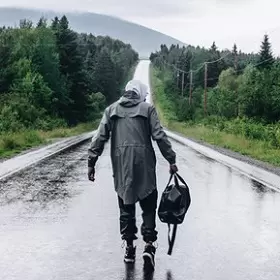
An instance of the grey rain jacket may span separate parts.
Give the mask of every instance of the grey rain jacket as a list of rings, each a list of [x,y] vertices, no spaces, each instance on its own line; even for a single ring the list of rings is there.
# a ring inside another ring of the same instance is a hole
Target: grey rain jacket
[[[111,159],[113,171],[115,190],[119,196],[123,199],[124,204],[133,204],[143,199],[153,192],[156,188],[156,158],[151,139],[157,142],[159,149],[166,160],[171,164],[175,164],[176,160],[176,155],[171,146],[171,144],[161,125],[155,108],[151,105],[143,101],[143,99],[133,91],[128,91],[116,102],[106,108],[96,134],[93,137],[88,153],[88,166],[94,167],[98,158],[103,152],[105,143],[111,138]]]

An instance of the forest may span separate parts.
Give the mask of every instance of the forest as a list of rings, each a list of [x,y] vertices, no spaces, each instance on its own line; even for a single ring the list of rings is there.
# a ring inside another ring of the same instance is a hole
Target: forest
[[[209,49],[205,48],[189,46],[181,48],[173,45],[169,48],[162,44],[159,51],[151,54],[150,58],[152,62],[152,80],[157,102],[167,123],[183,132],[188,136],[230,149],[263,160],[280,165],[278,150],[280,146],[280,63],[279,58],[273,55],[272,48],[268,35],[265,35],[263,40],[260,44],[260,52],[248,54],[244,53],[234,44],[232,50],[219,50],[215,42]]]
[[[71,29],[67,17],[65,16],[59,18],[55,18],[50,22],[43,18],[36,24],[28,20],[21,20],[18,27],[0,27],[0,156],[5,155],[7,151],[21,149],[42,142],[46,136],[41,133],[45,131],[50,131],[56,128],[74,127],[82,123],[91,123],[99,118],[101,112],[104,107],[117,99],[120,95],[125,82],[132,73],[138,59],[138,53],[133,50],[131,46],[120,41],[109,37],[95,36],[91,34],[79,34]]]
[[[118,98],[122,87],[130,70],[138,59],[138,55],[130,46],[118,40],[114,40],[108,37],[95,37],[90,34],[79,34],[70,29],[68,19],[64,15],[61,19],[55,18],[49,26],[43,17],[35,26],[29,20],[21,20],[18,28],[8,28],[4,27],[0,29],[0,131],[18,131],[22,129],[31,128],[47,129],[61,124],[74,125],[81,122],[91,121],[98,116],[102,108]]]

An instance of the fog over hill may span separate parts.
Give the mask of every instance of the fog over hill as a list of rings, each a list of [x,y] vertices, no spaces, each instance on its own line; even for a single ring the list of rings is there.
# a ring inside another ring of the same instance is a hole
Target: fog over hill
[[[62,13],[58,12],[40,10],[17,8],[0,8],[0,25],[14,26],[19,24],[20,19],[28,19],[37,22],[42,15],[49,20],[53,19],[56,16],[61,16],[64,14],[68,17],[71,28],[79,32],[91,33],[95,35],[107,35],[113,38],[118,39],[126,43],[130,43],[135,50],[139,52],[140,56],[149,56],[151,52],[158,50],[161,44],[171,45],[172,44],[176,44],[183,45],[184,43],[172,37],[148,28],[137,24],[133,23],[111,16],[93,13],[71,12]]]

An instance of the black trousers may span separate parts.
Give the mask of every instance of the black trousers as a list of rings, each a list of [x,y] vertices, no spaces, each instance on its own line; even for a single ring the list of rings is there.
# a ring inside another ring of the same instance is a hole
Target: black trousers
[[[157,239],[157,231],[155,230],[156,226],[156,212],[158,195],[158,191],[156,190],[144,199],[139,202],[140,206],[142,210],[142,217],[143,221],[141,227],[141,233],[145,242],[155,242]],[[138,230],[136,225],[135,208],[135,204],[124,205],[123,201],[119,196],[118,199],[120,211],[120,232],[123,240],[130,242],[137,239],[136,234]]]

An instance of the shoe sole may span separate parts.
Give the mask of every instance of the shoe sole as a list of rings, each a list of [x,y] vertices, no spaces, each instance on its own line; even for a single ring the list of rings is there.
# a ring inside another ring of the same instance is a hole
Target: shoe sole
[[[143,253],[144,267],[144,268],[149,269],[155,270],[154,269],[155,265],[152,255],[148,253]]]

